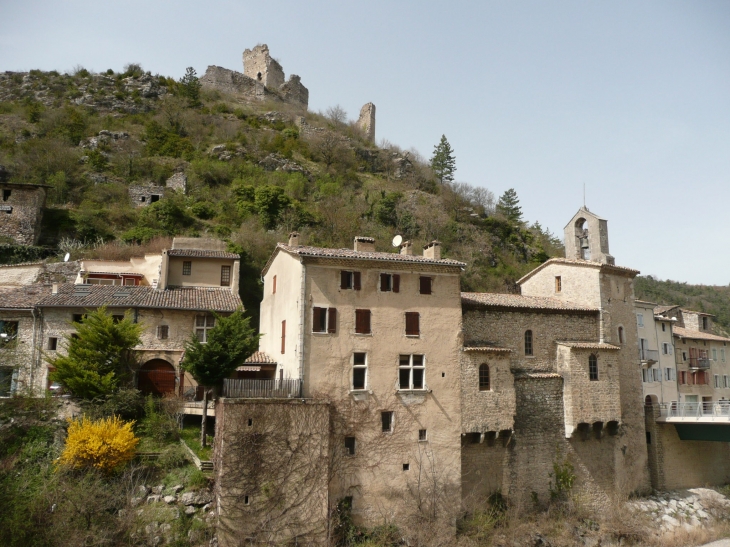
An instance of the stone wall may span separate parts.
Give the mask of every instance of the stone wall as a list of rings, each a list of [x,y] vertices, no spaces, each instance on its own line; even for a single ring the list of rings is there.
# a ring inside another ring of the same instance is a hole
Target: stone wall
[[[375,118],[376,108],[373,103],[370,102],[362,106],[357,124],[371,142],[375,142]]]
[[[474,433],[483,434],[488,432],[497,433],[503,430],[512,430],[514,425],[515,399],[514,377],[509,368],[509,353],[462,351],[461,356],[461,428],[462,434]],[[479,368],[481,364],[487,364],[489,368],[490,390],[479,391]]]
[[[204,88],[215,89],[227,93],[242,95],[250,99],[261,100],[276,97],[269,94],[263,84],[239,72],[212,65],[208,67],[205,73],[200,79],[200,83]]]
[[[35,245],[40,237],[41,223],[46,197],[46,187],[40,186],[5,183],[0,183],[0,239],[6,238],[19,245]]]
[[[138,207],[145,207],[165,196],[167,189],[166,187],[154,185],[141,185],[139,186],[130,186],[128,190],[130,198],[133,204]]]
[[[270,56],[267,44],[259,44],[251,50],[247,48],[243,53],[243,59],[244,75],[255,81],[260,82],[265,86],[271,89],[279,89],[284,83],[285,79],[283,69],[279,63]]]
[[[309,91],[301,82],[300,76],[292,74],[287,82],[280,87],[279,90],[284,99],[288,102],[302,105],[306,109],[308,105]]]
[[[17,371],[15,388],[17,393],[29,394],[36,381],[38,373],[37,367],[27,366],[33,363],[38,351],[36,336],[37,331],[34,327],[35,321],[30,311],[16,310],[0,311],[0,321],[18,322],[16,341],[6,344],[0,343],[0,367]]]
[[[325,544],[327,539],[328,493],[331,459],[341,455],[335,453],[344,449],[330,445],[329,404],[321,402],[277,399],[220,399],[216,407],[215,459],[217,513],[219,517],[218,540],[221,547],[240,546],[244,539],[252,544]]]

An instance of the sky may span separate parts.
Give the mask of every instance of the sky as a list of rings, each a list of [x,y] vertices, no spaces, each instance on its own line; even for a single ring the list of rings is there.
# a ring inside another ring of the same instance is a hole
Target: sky
[[[353,120],[367,101],[376,104],[376,139],[416,150],[428,160],[443,133],[455,151],[458,181],[489,188],[497,197],[510,187],[517,191],[526,221],[537,221],[562,238],[564,226],[583,203],[584,187],[588,209],[608,220],[610,249],[617,263],[663,279],[724,286],[730,280],[730,1],[506,1],[320,1],[240,0],[174,1],[0,0],[0,70],[25,71],[31,69],[69,71],[78,65],[97,72],[138,61],[150,72],[180,78],[191,65],[202,75],[209,64],[242,71],[242,50],[265,42],[287,73],[299,74],[310,93],[309,110],[322,111],[339,103]]]

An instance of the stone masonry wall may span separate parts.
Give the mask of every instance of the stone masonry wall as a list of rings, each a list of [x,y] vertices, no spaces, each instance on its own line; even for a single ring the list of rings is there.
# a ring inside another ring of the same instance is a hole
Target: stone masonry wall
[[[515,404],[515,397],[514,378],[509,368],[509,359],[508,354],[501,354],[466,351],[461,352],[461,385],[462,433],[475,433],[498,432],[504,430],[511,430],[514,424]],[[482,363],[489,364],[490,390],[480,392],[479,385],[479,368]]]
[[[509,469],[510,448],[506,445],[511,441],[511,437],[492,435],[480,438],[476,436],[467,435],[462,437],[461,457],[462,479],[462,503],[466,509],[482,507],[489,496],[495,493],[503,493],[503,486],[509,481],[505,479],[505,474]]]
[[[247,48],[243,53],[243,57],[244,75],[256,81],[263,83],[263,85],[271,89],[277,89],[284,84],[285,78],[283,69],[279,63],[270,56],[267,44],[259,44],[251,50]]]
[[[130,186],[128,190],[130,198],[133,204],[138,207],[145,207],[151,204],[153,195],[159,196],[159,200],[166,195],[167,187],[152,185],[143,185],[141,186]]]
[[[46,197],[46,189],[40,186],[5,184],[0,183],[0,239],[6,238],[20,245],[35,245],[40,237],[42,215]]]
[[[287,102],[299,104],[303,106],[306,109],[308,105],[309,91],[301,82],[300,76],[292,74],[287,82],[280,87],[279,89],[283,97]]]
[[[0,321],[18,321],[17,336],[15,342],[10,344],[0,344],[0,367],[17,370],[17,380],[16,391],[20,393],[28,393],[31,389],[38,372],[32,365],[37,352],[34,328],[34,320],[30,312],[17,310],[0,312]]]
[[[368,140],[375,142],[375,118],[376,108],[373,103],[370,102],[362,106],[357,124],[365,134]]]
[[[200,83],[204,88],[215,89],[227,93],[242,95],[250,99],[261,100],[268,98],[276,98],[272,94],[268,93],[263,84],[241,73],[221,67],[212,65],[207,68],[205,73],[200,79]]]

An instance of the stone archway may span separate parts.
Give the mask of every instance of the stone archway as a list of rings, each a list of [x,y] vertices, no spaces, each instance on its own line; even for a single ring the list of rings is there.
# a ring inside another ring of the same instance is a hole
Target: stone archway
[[[138,389],[145,395],[151,394],[157,396],[161,396],[175,393],[177,375],[174,366],[167,361],[162,359],[152,359],[144,364],[141,368],[138,374]]]

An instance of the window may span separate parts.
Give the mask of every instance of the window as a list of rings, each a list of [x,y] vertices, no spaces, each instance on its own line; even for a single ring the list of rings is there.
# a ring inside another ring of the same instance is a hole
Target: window
[[[644,327],[643,318],[643,314],[637,314],[637,321],[638,327]]]
[[[648,382],[648,373],[647,369],[642,368],[641,373],[642,371],[642,380],[644,383]]]
[[[159,325],[157,328],[157,338],[162,340],[164,339],[168,339],[169,335],[169,326],[167,325]]]
[[[479,391],[490,391],[490,372],[488,364],[484,363],[479,366]]]
[[[420,316],[418,312],[405,312],[405,330],[406,336],[420,336]]]
[[[702,319],[702,326],[703,330],[707,330],[708,328],[708,318],[705,316],[703,316]]]
[[[666,324],[664,323],[662,323],[662,331],[665,332],[666,328]]]
[[[428,295],[432,294],[432,277],[420,276],[419,281],[419,290],[420,294]]]
[[[666,343],[662,343],[662,352],[664,355],[668,354],[668,344]]]
[[[410,467],[409,463],[404,463],[402,466],[403,471],[409,471]]]
[[[674,369],[670,367],[666,367],[665,370],[665,380],[667,381],[671,381],[675,379],[675,373]]]
[[[272,294],[275,294],[276,292],[277,276],[275,275],[273,276],[272,285]]]
[[[531,330],[526,330],[524,336],[524,345],[525,355],[529,356],[533,355],[533,338]]]
[[[661,370],[657,368],[653,368],[652,371],[653,381],[658,382],[662,381],[661,380]]]
[[[724,362],[725,362],[725,350],[726,349],[722,348],[720,350],[721,361]]]
[[[618,333],[619,343],[622,344],[624,343],[624,330],[622,326],[618,327]]]
[[[687,383],[687,375],[686,371],[680,371],[679,382],[682,385],[686,385]]]
[[[394,424],[394,411],[381,411],[381,416],[382,432],[392,432]]]
[[[17,342],[18,328],[20,324],[16,321],[4,321],[0,320],[0,347],[12,348],[16,346]]]
[[[557,293],[561,292],[562,288],[562,283],[561,276],[555,276],[555,292]]]
[[[592,381],[598,381],[598,372],[597,357],[594,353],[589,356],[589,379]]]
[[[729,384],[730,377],[729,379],[728,375],[723,375],[723,387],[726,388],[730,387],[730,382]]]
[[[719,388],[720,386],[720,375],[715,374],[714,377],[714,386],[715,388]]]
[[[161,195],[152,194],[150,197],[150,203],[153,203],[159,201],[161,197]]]
[[[285,354],[285,350],[286,330],[286,320],[281,321],[281,354]]]
[[[355,309],[355,332],[359,334],[371,334],[371,311],[366,309]]]
[[[17,376],[17,371],[8,367],[0,367],[0,397],[9,397],[15,392]]]
[[[58,338],[56,337],[49,337],[48,340],[47,349],[51,351],[55,351],[57,350],[58,342]]]
[[[231,266],[227,265],[223,265],[225,266],[221,266],[221,279],[220,286],[230,286],[231,280]]]
[[[191,266],[192,262],[190,261],[185,261],[183,262],[182,271],[182,275],[188,276],[191,275]]]
[[[352,390],[362,390],[366,389],[367,381],[367,353],[359,353],[357,352],[353,354],[353,375]]]
[[[119,323],[124,320],[124,315],[112,315],[112,320],[113,318],[114,323]]]
[[[78,323],[82,322],[85,317],[85,314],[73,314],[72,316],[72,320],[74,323]]]
[[[420,429],[419,431],[418,438],[419,442],[423,442],[427,441],[427,430],[425,429]]]
[[[356,445],[356,441],[355,437],[348,436],[344,438],[344,443],[346,454],[351,456],[355,455]]]
[[[409,355],[400,355],[399,360],[399,390],[420,390],[425,389],[425,355],[411,354]]]
[[[400,275],[396,274],[392,274],[380,273],[380,292],[388,292],[390,291],[398,293],[400,284]]]
[[[133,278],[127,278],[125,279],[124,280],[124,285],[127,286],[136,286],[136,280]]]
[[[716,348],[712,348],[712,359],[713,361],[717,361],[717,350]]]
[[[352,271],[340,271],[341,279],[341,289],[361,290],[361,273]]]
[[[8,189],[4,189],[3,192],[3,201],[8,201],[9,197],[10,198],[12,191]]]
[[[248,495],[245,495],[244,498],[244,505],[249,505],[250,503],[250,499]]]
[[[208,331],[215,326],[215,317],[212,315],[200,315],[196,317],[195,331],[197,338],[201,343],[207,343]]]
[[[319,333],[336,333],[336,326],[337,312],[336,308],[327,308],[313,307],[313,317],[312,332]]]

